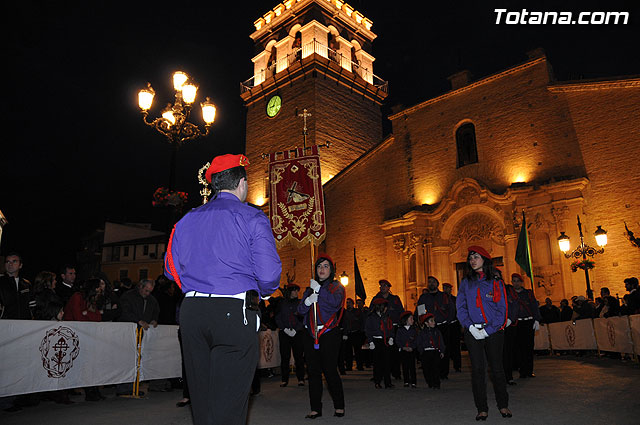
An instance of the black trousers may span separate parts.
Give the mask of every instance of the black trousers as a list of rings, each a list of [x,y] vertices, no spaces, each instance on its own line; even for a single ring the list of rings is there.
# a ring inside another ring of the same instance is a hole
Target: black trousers
[[[293,338],[284,333],[281,329],[279,332],[279,345],[281,360],[281,381],[287,383],[289,382],[291,352],[293,352],[297,381],[304,381],[304,377],[305,373],[304,368],[304,334],[306,330],[297,331]]]
[[[452,323],[449,323],[449,337],[446,341],[446,352],[449,353],[449,356],[453,364],[454,370],[461,370],[461,352],[460,347],[461,331],[461,327],[460,322],[456,321]]]
[[[183,398],[188,399],[190,399],[187,376],[186,377],[186,372],[184,360],[185,355],[184,354],[184,350],[182,341],[182,337],[181,332],[179,327],[178,330],[178,338],[181,350],[182,356],[181,360],[182,372],[183,397]]]
[[[309,394],[311,410],[322,414],[322,395],[323,389],[322,376],[323,374],[327,382],[328,390],[333,401],[334,409],[344,409],[345,406],[342,382],[337,370],[338,356],[342,339],[340,330],[334,329],[323,334],[319,340],[319,349],[314,349],[314,340],[307,330],[301,331],[304,335],[304,349],[305,359],[307,363]]]
[[[510,326],[505,329],[503,351],[503,364],[504,368],[505,378],[507,382],[513,380],[513,365],[514,353],[516,346],[516,340],[517,326]]]
[[[257,332],[257,312],[250,310],[245,311],[247,324],[244,324],[243,308],[243,300],[223,298],[187,297],[182,304],[180,314],[180,325],[185,365],[192,405],[193,420],[195,425],[210,424],[245,424],[248,410],[248,401],[250,389],[259,356]]]
[[[487,364],[488,364],[498,409],[508,408],[508,395],[506,387],[506,382],[504,374],[502,357],[503,353],[504,331],[497,332],[484,339],[476,340],[467,329],[464,333],[465,343],[468,349],[471,362],[472,372],[472,388],[475,404],[478,412],[488,412],[486,374]]]
[[[391,386],[391,374],[390,355],[391,348],[387,346],[382,338],[374,338],[373,340],[375,347],[373,351],[373,368],[374,382],[379,385],[383,380],[385,387]],[[397,347],[393,346],[394,350]]]
[[[521,320],[516,327],[517,332],[516,335],[516,343],[517,363],[519,368],[520,376],[530,376],[533,372],[533,353],[535,332],[533,328],[534,320]]]
[[[416,376],[416,370],[415,351],[400,351],[400,355],[402,367],[402,374],[405,384],[411,384],[415,385],[417,383]]]
[[[356,365],[358,370],[363,370],[364,362],[364,357],[362,351],[362,346],[366,338],[364,332],[358,331],[354,332],[347,333],[347,340],[345,341],[343,346],[344,350],[344,355],[345,367],[347,371],[352,370],[354,355],[355,354]]]
[[[447,345],[444,351],[444,356],[440,364],[440,379],[448,379],[450,357],[449,350],[450,352],[450,347]],[[444,323],[436,326],[436,328],[440,330],[444,342],[446,345],[449,341],[450,335],[449,329],[450,329],[449,323]]]
[[[422,352],[421,357],[421,361],[423,369],[423,374],[426,382],[429,388],[440,388],[440,374],[441,376],[440,367],[444,363],[444,359],[440,359],[440,352],[437,350],[428,350]]]

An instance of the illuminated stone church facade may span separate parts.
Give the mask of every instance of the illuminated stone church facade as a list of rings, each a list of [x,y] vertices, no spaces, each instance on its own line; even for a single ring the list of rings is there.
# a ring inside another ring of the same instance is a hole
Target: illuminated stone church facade
[[[596,81],[556,82],[543,50],[531,51],[526,62],[472,82],[467,71],[450,76],[451,91],[390,115],[393,133],[383,139],[380,107],[387,95],[388,84],[374,74],[371,46],[375,38],[370,20],[341,0],[292,0],[283,2],[254,22],[256,30],[251,36],[256,46],[253,77],[241,86],[247,111],[246,155],[251,159],[249,201],[259,206],[268,203],[267,161],[261,154],[301,147],[302,119],[298,116],[307,108],[307,144],[331,144],[321,150],[327,235],[320,249],[329,253],[351,278],[346,293],[353,298],[354,247],[369,299],[378,291],[378,279],[388,279],[407,307],[413,307],[430,274],[458,288],[468,244],[482,245],[493,255],[506,276],[521,270],[514,260],[523,209],[529,226],[537,298],[558,300],[585,293],[585,273],[571,273],[570,262],[559,249],[557,239],[562,231],[570,237],[573,250],[579,242],[577,215],[582,220],[586,243],[596,246],[593,234],[598,224],[609,232],[605,252],[594,257],[597,266],[589,272],[595,293],[604,285],[623,296],[623,278],[640,275],[640,251],[625,238],[624,223],[640,232],[640,174],[637,164],[640,153],[640,78],[626,78]],[[283,285],[288,274],[304,287],[310,275],[310,250],[285,247],[280,252],[283,263]]]

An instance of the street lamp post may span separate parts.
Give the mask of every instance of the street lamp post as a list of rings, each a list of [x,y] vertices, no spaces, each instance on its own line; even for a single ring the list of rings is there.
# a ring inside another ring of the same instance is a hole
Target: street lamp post
[[[168,139],[173,148],[172,152],[170,173],[169,190],[174,190],[175,179],[176,157],[178,148],[187,141],[203,136],[207,136],[215,119],[216,109],[208,97],[201,104],[202,114],[205,125],[204,132],[196,125],[188,121],[198,88],[190,79],[188,75],[180,70],[173,74],[173,82],[175,93],[175,99],[173,104],[169,103],[163,110],[161,116],[153,120],[149,120],[149,111],[153,102],[155,92],[149,82],[146,88],[139,91],[138,100],[144,123],[154,128]]]
[[[339,277],[340,283],[344,286],[346,287],[347,286],[349,282],[349,278],[347,273],[345,272],[347,271],[343,271],[343,272]]]
[[[558,241],[560,249],[564,254],[566,258],[573,258],[577,259],[582,258],[583,262],[587,259],[587,256],[593,257],[604,252],[604,247],[607,243],[607,232],[598,225],[594,235],[598,245],[599,249],[591,247],[584,242],[584,236],[582,230],[582,224],[578,214],[577,219],[577,223],[579,231],[580,240],[580,244],[576,249],[569,253],[570,247],[570,239],[563,231],[558,238]],[[587,289],[586,291],[588,299],[593,300],[593,292],[590,285],[589,268],[585,265],[584,269]]]

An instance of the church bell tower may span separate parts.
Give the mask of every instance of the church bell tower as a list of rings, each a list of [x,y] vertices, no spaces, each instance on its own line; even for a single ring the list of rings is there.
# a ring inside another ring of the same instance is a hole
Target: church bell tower
[[[303,127],[306,121],[306,146],[330,144],[329,148],[321,149],[322,182],[325,183],[379,142],[382,136],[381,105],[388,93],[388,84],[373,73],[374,58],[371,54],[371,45],[376,36],[371,30],[372,22],[352,7],[340,0],[285,0],[253,22],[256,30],[251,36],[255,44],[254,69],[253,76],[241,84],[241,96],[247,109],[246,134],[246,154],[252,163],[248,170],[249,202],[260,206],[268,202],[267,159],[262,155],[303,146]]]

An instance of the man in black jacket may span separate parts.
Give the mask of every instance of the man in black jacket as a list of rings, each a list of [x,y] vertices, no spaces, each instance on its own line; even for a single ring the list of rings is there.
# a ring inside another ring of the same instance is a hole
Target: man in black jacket
[[[5,319],[32,319],[32,315],[31,308],[35,306],[35,300],[32,299],[31,283],[18,275],[22,267],[22,259],[18,253],[9,253],[6,257],[5,262],[6,274],[0,277],[0,318]]]

